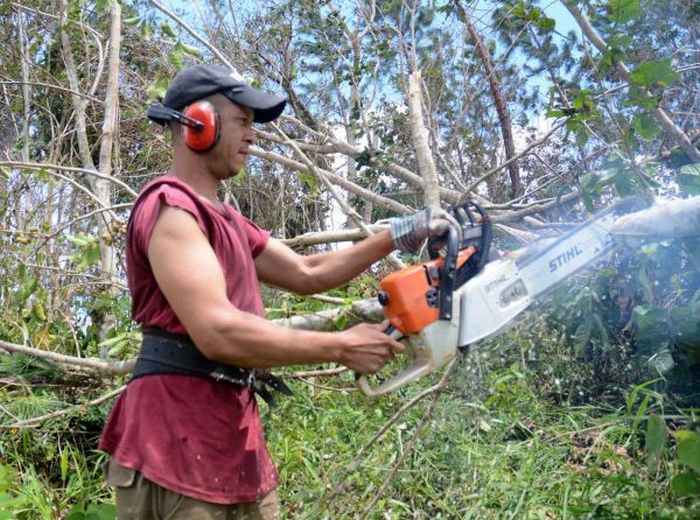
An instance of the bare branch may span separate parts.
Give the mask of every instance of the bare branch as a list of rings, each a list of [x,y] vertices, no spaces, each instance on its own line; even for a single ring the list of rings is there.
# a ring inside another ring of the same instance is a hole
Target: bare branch
[[[419,70],[416,70],[409,76],[407,98],[412,139],[419,171],[422,178],[422,185],[424,192],[424,205],[434,208],[440,208],[439,184],[435,165],[428,142],[428,133],[423,120],[421,93],[422,76]]]
[[[117,185],[133,197],[136,198],[138,194],[130,187],[122,181],[113,177],[104,175],[95,170],[90,169],[47,163],[39,163],[15,161],[0,161],[0,166],[15,168],[20,168],[39,171],[46,170],[56,170],[69,172],[86,174],[97,178],[106,180]]]
[[[472,23],[468,12],[461,1],[458,5],[462,15],[462,19],[475,45],[475,49],[479,56],[486,70],[492,96],[494,100],[500,124],[503,141],[512,188],[512,195],[514,199],[522,195],[523,190],[520,179],[520,174],[515,155],[515,148],[513,140],[510,116],[507,109],[501,90],[500,81],[489,55],[482,42],[479,34]]]
[[[208,49],[224,64],[231,70],[237,70],[220,51],[203,38],[183,20],[156,0],[150,0],[152,4],[172,19],[182,27],[196,40]]]
[[[84,412],[90,407],[95,406],[111,399],[119,395],[125,390],[127,385],[122,386],[86,403],[77,404],[69,407],[39,416],[19,421],[13,424],[5,425],[0,425],[0,428],[10,429],[14,428],[31,427],[38,426],[45,421],[79,412]]]

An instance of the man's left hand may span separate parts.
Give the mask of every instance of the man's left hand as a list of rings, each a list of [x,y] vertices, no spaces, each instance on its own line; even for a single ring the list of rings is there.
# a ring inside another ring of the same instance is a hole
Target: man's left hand
[[[426,239],[429,237],[437,237],[445,235],[449,231],[450,221],[449,215],[444,210],[427,207],[413,214],[402,217],[396,217],[389,220],[393,242],[395,247],[399,250],[407,252],[418,252]]]

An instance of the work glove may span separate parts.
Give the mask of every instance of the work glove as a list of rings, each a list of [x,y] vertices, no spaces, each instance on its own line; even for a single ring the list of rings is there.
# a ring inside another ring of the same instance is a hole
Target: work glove
[[[434,209],[426,207],[410,215],[401,217],[396,217],[389,219],[392,237],[395,248],[401,251],[414,253],[419,251],[425,240],[429,237],[437,237],[445,235],[448,232],[450,223],[447,213],[441,209]]]

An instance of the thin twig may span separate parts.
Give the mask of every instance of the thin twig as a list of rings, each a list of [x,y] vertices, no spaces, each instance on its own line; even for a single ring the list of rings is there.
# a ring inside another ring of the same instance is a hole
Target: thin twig
[[[151,0],[151,3],[154,5],[165,14],[171,18],[187,31],[192,37],[208,49],[231,70],[237,70],[222,53],[207,41],[199,35],[183,20],[156,0]]]
[[[546,134],[541,138],[531,143],[509,159],[489,170],[482,175],[470,184],[464,194],[461,200],[465,200],[465,198],[470,196],[472,191],[480,184],[492,176],[529,153],[533,149],[543,144],[558,130],[565,125],[566,121],[562,121],[557,124]]]
[[[349,369],[346,367],[336,367],[338,368],[316,370],[304,371],[300,371],[289,373],[284,373],[278,374],[279,377],[284,378],[293,378],[316,377],[320,377],[335,376],[348,371]]]
[[[414,406],[424,398],[432,394],[441,390],[444,386],[458,358],[454,358],[447,366],[446,370],[439,382],[417,394],[399,408],[384,424],[375,434],[372,439],[363,446],[360,449],[353,459],[342,472],[340,479],[341,483],[331,494],[326,501],[328,502],[340,493],[345,491],[347,484],[346,476],[356,470],[360,462],[362,457],[389,429],[404,413]]]
[[[300,381],[312,387],[317,388],[324,390],[339,392],[354,392],[359,390],[355,387],[332,387],[324,385],[318,384],[303,378],[299,378]]]
[[[5,425],[0,425],[0,428],[10,429],[35,426],[38,423],[57,418],[78,411],[83,411],[89,407],[95,406],[103,402],[113,398],[121,393],[125,389],[127,385],[124,385],[104,395],[88,402],[75,405],[56,411],[39,416],[23,420],[13,424]]]
[[[99,179],[106,180],[115,184],[125,190],[132,196],[136,198],[138,194],[124,182],[114,177],[104,175],[95,170],[91,169],[76,167],[47,163],[40,163],[13,161],[0,161],[0,166],[33,170],[56,170],[69,172],[86,174],[95,177]]]
[[[39,82],[29,81],[0,81],[0,84],[9,85],[23,85],[25,84],[33,86],[39,86],[53,89],[68,93],[77,95],[83,97],[99,104],[103,104],[103,102],[99,99],[83,93],[62,86]]]
[[[392,468],[389,474],[378,491],[360,516],[360,520],[364,520],[372,510],[378,501],[392,482],[397,472],[411,452],[414,445],[418,439],[421,432],[424,429],[433,413],[438,402],[441,392],[444,388],[447,380],[451,374],[453,369],[457,365],[456,358],[451,361],[439,382],[434,388],[433,392],[435,395],[416,430],[413,436],[404,447],[403,452]]]

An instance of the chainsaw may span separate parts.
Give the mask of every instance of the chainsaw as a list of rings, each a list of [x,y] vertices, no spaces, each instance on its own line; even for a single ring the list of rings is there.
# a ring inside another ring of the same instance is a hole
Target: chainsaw
[[[412,359],[409,367],[373,387],[365,376],[359,376],[357,383],[363,394],[374,397],[394,391],[445,365],[460,352],[481,341],[501,333],[511,325],[539,298],[555,286],[580,270],[605,257],[616,245],[615,234],[611,232],[621,216],[644,209],[646,205],[640,198],[627,198],[552,241],[539,241],[503,257],[491,260],[492,222],[482,208],[472,201],[452,209],[453,221],[446,236],[428,241],[429,261],[404,268],[385,277],[380,283],[379,301],[390,324],[385,332],[406,345],[406,352]]]

